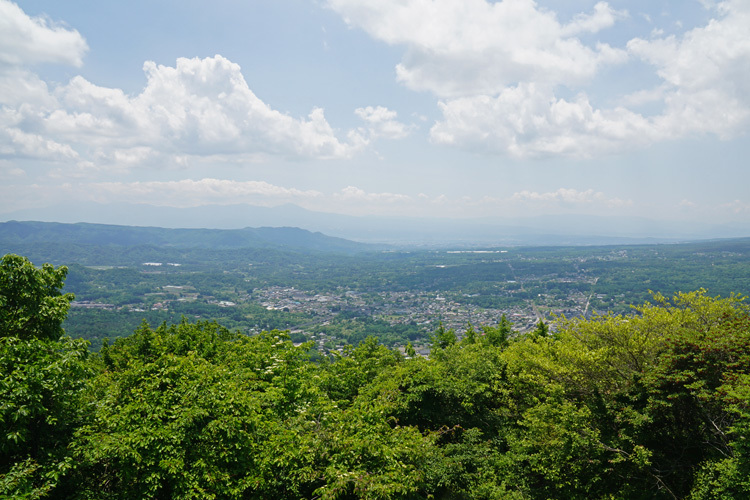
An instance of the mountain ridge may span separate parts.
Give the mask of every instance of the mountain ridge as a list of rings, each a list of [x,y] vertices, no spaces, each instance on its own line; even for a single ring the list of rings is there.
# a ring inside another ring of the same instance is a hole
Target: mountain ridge
[[[32,210],[21,210],[0,215],[0,219],[32,220],[67,223],[81,222],[146,227],[156,226],[171,229],[238,229],[250,227],[295,227],[357,242],[394,245],[441,246],[452,245],[471,246],[578,245],[664,243],[750,236],[750,223],[730,225],[709,224],[692,221],[663,221],[644,217],[555,214],[521,218],[497,217],[457,218],[377,216],[372,215],[358,216],[313,211],[291,204],[268,207],[249,205],[212,205],[184,208],[131,204],[99,204],[88,202],[77,202],[58,207]]]
[[[15,244],[59,243],[94,246],[112,246],[127,247],[144,246],[182,248],[220,249],[271,248],[282,250],[334,252],[352,253],[372,250],[369,245],[326,235],[294,227],[270,227],[231,229],[189,228],[166,228],[151,226],[131,226],[111,224],[83,223],[66,223],[35,221],[9,221],[0,223],[0,246],[9,248]]]

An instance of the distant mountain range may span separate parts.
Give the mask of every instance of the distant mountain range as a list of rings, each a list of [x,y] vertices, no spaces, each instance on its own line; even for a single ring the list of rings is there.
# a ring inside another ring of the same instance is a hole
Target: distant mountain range
[[[202,232],[199,238],[225,244],[260,244],[272,235],[271,227],[293,227],[358,242],[427,246],[580,245],[653,243],[741,237],[750,236],[750,222],[731,226],[655,220],[636,217],[605,217],[582,215],[557,215],[522,218],[489,217],[472,219],[354,216],[310,211],[295,205],[264,207],[249,205],[213,205],[190,208],[179,208],[132,204],[101,204],[79,202],[37,210],[24,210],[0,215],[0,220],[29,220],[73,223],[80,222],[173,228],[205,228],[218,229],[265,228],[256,230],[244,229],[239,233]],[[141,237],[159,238],[166,234],[178,241],[190,237],[185,233],[150,233],[144,229],[136,233]],[[285,232],[290,239],[285,244],[301,244],[302,233]],[[306,235],[306,243],[320,244],[326,247],[321,236]],[[84,228],[78,228],[81,235],[85,233]]]
[[[210,249],[222,250],[233,249],[264,248],[302,252],[318,251],[325,252],[352,253],[370,250],[372,246],[291,227],[272,228],[268,227],[226,230],[218,229],[175,229],[152,227],[143,227],[80,223],[25,222],[9,221],[0,224],[0,254],[20,248],[43,244],[76,245],[91,247],[138,247]]]

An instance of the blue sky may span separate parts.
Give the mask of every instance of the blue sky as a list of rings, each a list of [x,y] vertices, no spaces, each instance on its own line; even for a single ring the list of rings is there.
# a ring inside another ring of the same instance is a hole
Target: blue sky
[[[562,214],[629,215],[726,223],[750,221],[750,0],[657,1],[403,0],[148,1],[110,2],[0,0],[0,218],[19,209],[54,207],[67,200],[139,203],[180,207],[243,203],[270,206],[292,203],[312,210],[350,214],[470,217]]]

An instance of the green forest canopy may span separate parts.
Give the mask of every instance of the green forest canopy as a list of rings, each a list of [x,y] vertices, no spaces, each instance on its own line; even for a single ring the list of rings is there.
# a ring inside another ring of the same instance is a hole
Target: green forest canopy
[[[85,342],[66,337],[61,327],[71,296],[62,294],[65,267],[35,267],[22,257],[6,255],[0,264],[0,388],[0,498],[248,498],[571,499],[654,498],[725,499],[750,497],[750,313],[742,296],[710,297],[702,290],[666,298],[657,294],[628,317],[608,315],[589,319],[558,320],[556,331],[514,336],[506,322],[457,339],[447,331],[436,332],[431,358],[407,358],[371,338],[330,358],[311,361],[309,345],[294,346],[285,332],[271,331],[249,337],[207,321],[140,328],[91,355]]]

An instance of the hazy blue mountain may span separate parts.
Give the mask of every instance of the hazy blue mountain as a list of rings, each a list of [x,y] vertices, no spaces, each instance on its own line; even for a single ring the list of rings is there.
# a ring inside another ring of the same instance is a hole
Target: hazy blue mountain
[[[0,249],[11,249],[15,245],[22,245],[47,243],[90,246],[113,246],[134,247],[139,246],[212,249],[267,248],[301,251],[344,252],[348,253],[372,250],[369,245],[363,244],[291,227],[269,227],[234,229],[179,229],[79,223],[72,224],[45,222],[26,222],[9,221],[0,224]]]
[[[131,204],[72,203],[64,206],[35,210],[18,211],[0,216],[4,220],[37,220],[72,223],[76,222],[181,228],[239,229],[249,227],[296,227],[354,241],[403,245],[443,246],[448,245],[575,245],[643,243],[666,242],[750,236],[750,223],[736,226],[702,224],[691,222],[661,221],[637,217],[607,217],[576,215],[555,215],[521,218],[492,217],[468,219],[391,217],[369,216],[361,217],[310,211],[294,205],[263,207],[248,205],[214,205],[190,208],[178,208]],[[244,234],[243,239],[252,238]]]

